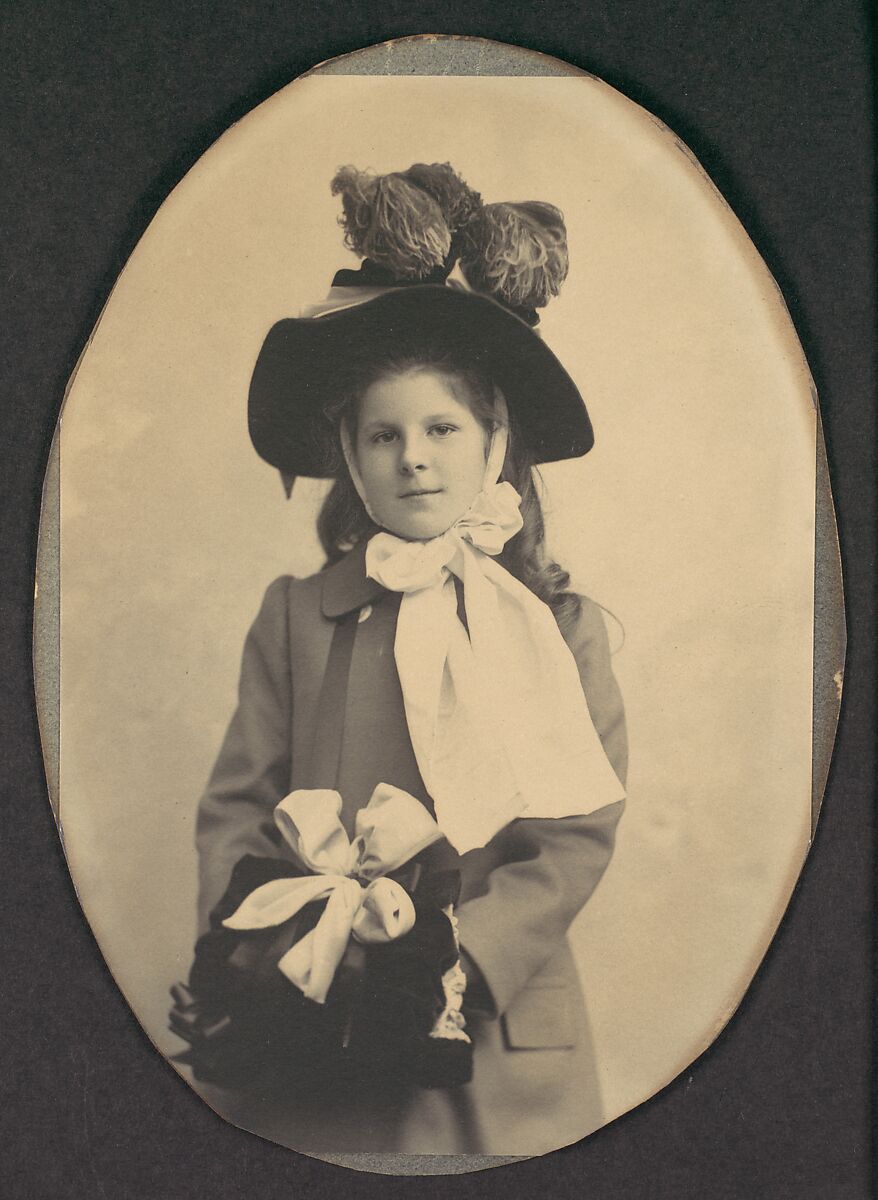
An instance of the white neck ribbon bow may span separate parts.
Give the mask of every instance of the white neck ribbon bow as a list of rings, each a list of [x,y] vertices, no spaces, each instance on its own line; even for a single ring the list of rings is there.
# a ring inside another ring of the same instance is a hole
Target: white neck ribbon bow
[[[340,820],[342,798],[336,790],[304,789],[292,792],[276,806],[274,819],[301,865],[315,874],[274,880],[255,889],[223,924],[233,930],[265,929],[285,923],[313,901],[328,899],[317,925],[280,958],[277,968],[310,999],[323,1004],[351,937],[363,943],[385,943],[405,935],[416,923],[413,901],[401,884],[386,877],[443,835],[424,805],[406,791],[379,783],[366,807],[356,814],[355,837],[351,842]]]
[[[443,535],[424,541],[407,541],[385,531],[372,536],[366,549],[366,574],[390,590],[402,592],[394,650],[415,758],[443,833],[460,853],[483,846],[510,821],[519,817],[558,818],[586,814],[623,798],[625,793],[607,757],[588,711],[576,662],[549,607],[494,559],[522,526],[519,495],[509,482],[497,483],[505,457],[508,436],[505,401],[499,391],[495,398],[498,420],[487,458],[483,487],[466,513]],[[368,500],[349,437],[343,426],[342,443],[353,482],[368,509]],[[459,618],[455,577],[463,583],[465,626]]]

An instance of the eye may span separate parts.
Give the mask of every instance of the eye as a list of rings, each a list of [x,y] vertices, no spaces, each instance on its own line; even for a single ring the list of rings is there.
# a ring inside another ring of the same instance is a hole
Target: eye
[[[396,436],[395,432],[391,430],[382,430],[375,434],[373,434],[370,440],[373,444],[382,445],[390,443]]]
[[[457,431],[458,427],[450,424],[442,423],[431,427],[431,432],[440,438],[444,438]]]

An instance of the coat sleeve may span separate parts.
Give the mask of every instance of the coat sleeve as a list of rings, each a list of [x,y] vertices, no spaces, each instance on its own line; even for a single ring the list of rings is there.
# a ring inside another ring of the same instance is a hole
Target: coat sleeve
[[[623,800],[584,816],[550,819],[537,818],[516,820],[499,833],[486,851],[501,862],[487,874],[483,891],[462,903],[458,911],[461,948],[477,970],[477,992],[483,1006],[496,1015],[504,1012],[521,988],[558,950],[569,926],[597,886],[613,853],[616,827],[625,805]],[[624,785],[627,769],[627,740],[622,699],[612,671],[607,634],[599,606],[583,597],[579,620],[568,641],[578,666],[591,717],[612,766]]]
[[[291,767],[292,691],[290,672],[288,601],[290,577],[282,577],[269,586],[258,614],[247,636],[243,652],[237,706],[197,812],[196,839],[199,861],[199,933],[207,928],[209,913],[225,891],[234,865],[246,854],[277,857],[279,841],[272,810],[288,791]]]

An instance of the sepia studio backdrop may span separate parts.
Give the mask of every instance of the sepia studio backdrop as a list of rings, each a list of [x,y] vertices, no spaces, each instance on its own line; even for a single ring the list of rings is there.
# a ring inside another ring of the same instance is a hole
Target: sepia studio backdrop
[[[341,163],[388,172],[418,161],[449,161],[486,201],[544,199],[561,207],[568,222],[571,270],[562,294],[546,310],[540,330],[581,387],[594,422],[597,446],[584,460],[543,468],[550,546],[578,588],[605,606],[616,671],[626,703],[631,751],[628,807],[608,874],[573,928],[572,938],[590,1013],[607,1112],[614,1117],[658,1090],[709,1044],[736,1007],[777,926],[806,852],[810,828],[815,419],[807,368],[774,282],[715,189],[668,129],[594,78],[329,77],[299,80],[253,112],[212,147],[163,205],[117,283],[69,393],[61,429],[61,818],[65,848],[82,903],[114,976],[151,1037],[167,1053],[181,1046],[166,1030],[169,985],[189,971],[195,931],[194,811],[233,709],[243,640],[268,583],[280,574],[309,575],[322,561],[312,526],[325,485],[300,482],[287,503],[278,476],[256,457],[247,437],[246,400],[252,366],[269,325],[322,298],[336,269],[356,264],[343,245],[328,181]]]

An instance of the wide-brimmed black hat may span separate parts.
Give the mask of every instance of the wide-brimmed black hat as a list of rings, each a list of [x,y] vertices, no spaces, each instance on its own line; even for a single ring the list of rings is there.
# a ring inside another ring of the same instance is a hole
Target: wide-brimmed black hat
[[[249,431],[256,450],[264,460],[288,475],[328,477],[334,473],[315,433],[327,408],[335,405],[366,365],[391,359],[442,354],[458,365],[484,370],[503,391],[512,418],[537,464],[582,456],[593,446],[593,432],[586,408],[576,385],[541,337],[510,311],[483,295],[436,285],[420,285],[390,290],[362,303],[316,316],[280,320],[268,333],[253,372],[249,400]]]

